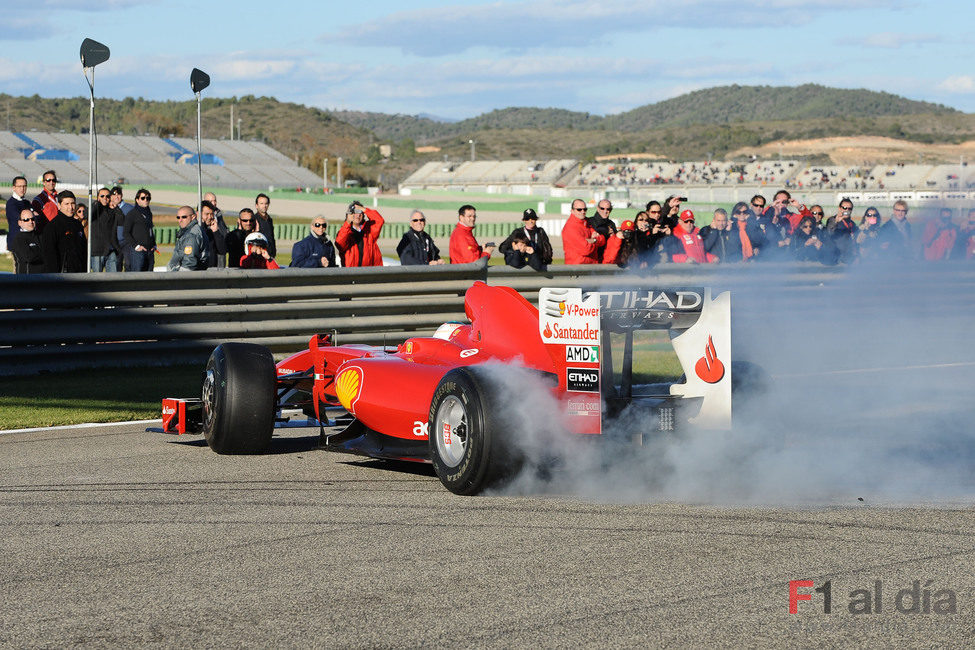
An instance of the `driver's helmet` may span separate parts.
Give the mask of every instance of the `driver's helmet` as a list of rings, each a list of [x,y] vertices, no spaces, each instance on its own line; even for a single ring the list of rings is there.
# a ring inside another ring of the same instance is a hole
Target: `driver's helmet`
[[[255,232],[250,234],[245,238],[244,242],[246,254],[250,254],[252,252],[251,247],[255,245],[265,249],[268,249],[268,242],[266,237],[261,232]]]

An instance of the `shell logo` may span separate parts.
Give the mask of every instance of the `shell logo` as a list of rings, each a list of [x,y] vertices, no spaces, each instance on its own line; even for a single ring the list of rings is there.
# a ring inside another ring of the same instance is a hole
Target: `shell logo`
[[[566,309],[566,305],[565,301],[560,301],[558,307],[560,314],[560,316],[564,316]]]
[[[347,409],[349,412],[353,412],[353,405],[358,398],[362,384],[362,371],[357,367],[351,367],[341,372],[336,379],[336,395],[343,407]]]

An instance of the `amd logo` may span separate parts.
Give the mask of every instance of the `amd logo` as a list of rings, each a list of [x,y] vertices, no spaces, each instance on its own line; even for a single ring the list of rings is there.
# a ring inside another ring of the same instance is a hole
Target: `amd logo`
[[[598,393],[599,391],[599,370],[582,368],[566,368],[566,387],[568,391]]]

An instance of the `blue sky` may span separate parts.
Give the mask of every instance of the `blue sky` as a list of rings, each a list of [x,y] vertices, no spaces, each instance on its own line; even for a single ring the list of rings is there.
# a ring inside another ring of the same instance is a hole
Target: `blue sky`
[[[76,96],[88,94],[79,59],[79,43],[88,36],[111,47],[111,59],[96,69],[96,96],[117,98],[192,99],[188,77],[194,65],[209,73],[213,83],[204,96],[265,95],[322,108],[353,109],[462,118],[509,106],[555,107],[603,114],[619,112],[702,88],[728,84],[791,85],[810,82],[839,87],[878,89],[975,113],[975,41],[968,33],[975,22],[975,3],[944,0],[766,0],[751,2],[716,0],[554,0],[445,3],[438,1],[343,3],[290,0],[262,3],[215,0],[38,0],[20,12],[6,12],[0,35],[0,91],[15,95]]]

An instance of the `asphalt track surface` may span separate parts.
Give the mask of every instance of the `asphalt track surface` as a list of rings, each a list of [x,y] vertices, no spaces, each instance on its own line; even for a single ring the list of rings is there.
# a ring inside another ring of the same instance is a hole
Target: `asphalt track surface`
[[[672,503],[614,503],[561,496],[457,497],[445,491],[428,467],[377,462],[316,450],[315,431],[294,429],[275,439],[271,455],[227,458],[210,452],[200,438],[145,432],[144,424],[0,434],[0,519],[2,546],[0,644],[6,647],[119,646],[525,647],[615,646],[948,646],[971,645],[975,636],[975,517],[971,508],[943,503],[900,508],[857,501],[810,507],[718,507]],[[917,579],[930,590],[953,589],[957,599],[957,614],[898,613],[894,600]],[[789,580],[832,581],[832,613],[824,614],[820,594],[789,615]],[[883,590],[883,613],[852,615],[848,610],[850,591],[873,588],[879,579]]]
[[[274,439],[271,454],[252,457],[218,456],[199,438],[145,432],[145,423],[0,434],[0,647],[104,646],[543,647],[773,646],[950,647],[975,645],[975,400],[975,348],[969,341],[975,310],[968,287],[945,279],[880,284],[874,275],[829,288],[741,289],[734,295],[735,347],[768,369],[775,384],[745,424],[726,436],[678,440],[660,448],[666,471],[643,482],[661,463],[624,462],[561,473],[498,495],[459,498],[445,491],[428,466],[378,462],[318,450],[315,430],[289,429]],[[804,587],[797,614],[789,614],[789,583],[811,579],[817,589],[830,582],[832,612],[824,613],[824,596]],[[953,593],[956,613],[935,613],[934,605],[947,599]],[[849,613],[863,598],[869,592],[872,613]],[[915,580],[921,613],[912,610]],[[880,582],[880,613],[873,595]]]

